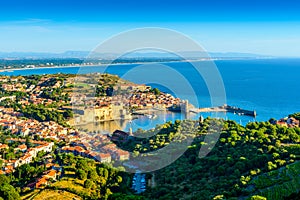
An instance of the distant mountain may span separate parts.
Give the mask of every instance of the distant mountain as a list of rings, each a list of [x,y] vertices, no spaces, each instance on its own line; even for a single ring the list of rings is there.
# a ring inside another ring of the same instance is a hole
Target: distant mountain
[[[246,53],[230,52],[222,53],[216,52],[213,52],[209,53],[211,57],[215,57],[214,58],[218,57],[223,58],[221,57],[226,58],[230,57],[233,58],[248,58],[246,57],[250,58],[254,58],[257,57],[255,58],[264,57],[273,57],[271,56],[263,55],[250,53]]]
[[[0,59],[38,59],[61,58],[78,58],[83,59],[88,57],[95,57],[103,59],[114,59],[119,54],[113,53],[97,53],[93,52],[91,55],[89,51],[67,51],[62,53],[32,52],[0,52]],[[179,52],[179,54],[184,56],[184,58],[189,58],[193,59],[210,57],[213,58],[252,58],[271,57],[257,54],[246,53],[230,52],[225,53],[211,52],[201,52],[189,51]],[[166,52],[134,52],[129,54],[123,55],[122,58],[178,58],[178,56],[174,54]]]
[[[0,58],[5,59],[5,58],[10,59],[39,59],[58,58],[84,58],[88,56],[89,52],[87,51],[65,51],[67,52],[60,53],[34,52],[0,52]]]

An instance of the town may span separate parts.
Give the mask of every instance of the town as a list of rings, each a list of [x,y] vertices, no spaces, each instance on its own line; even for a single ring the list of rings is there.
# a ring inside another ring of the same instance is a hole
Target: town
[[[176,98],[171,95],[145,85],[136,84],[124,81],[113,75],[102,74],[86,75],[77,79],[85,81],[83,83],[73,82],[77,78],[72,75],[59,75],[37,76],[21,77],[23,76],[14,77],[0,76],[1,89],[0,94],[0,126],[5,133],[0,144],[0,174],[8,175],[15,172],[17,168],[25,164],[29,164],[35,161],[40,155],[46,161],[45,165],[47,170],[40,176],[31,181],[25,186],[31,188],[37,188],[44,187],[57,179],[63,175],[63,166],[52,155],[64,153],[91,159],[97,162],[104,163],[121,162],[130,159],[131,153],[120,149],[115,142],[124,141],[133,136],[118,129],[109,134],[105,134],[100,130],[96,133],[92,133],[77,129],[75,125],[88,122],[107,121],[118,119],[132,119],[132,112],[149,109],[166,110],[175,106],[179,107],[183,103],[180,99]],[[83,89],[85,92],[96,88],[97,93],[94,98],[82,93]],[[111,90],[115,91],[113,95]]]

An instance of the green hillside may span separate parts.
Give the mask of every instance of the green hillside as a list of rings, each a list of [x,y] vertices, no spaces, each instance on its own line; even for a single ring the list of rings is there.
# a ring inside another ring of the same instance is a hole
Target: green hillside
[[[198,130],[187,134],[181,132],[182,128],[180,122],[165,124],[159,133],[149,138],[132,141],[127,144],[123,145],[138,155],[153,150],[162,148],[175,140],[182,141],[182,138],[194,137],[194,141],[180,158],[170,165],[153,173],[155,176],[155,187],[148,188],[144,196],[150,199],[238,199],[249,199],[254,195],[260,195],[272,200],[281,199],[299,191],[299,178],[300,172],[299,161],[299,153],[300,131],[299,127],[291,128],[271,124],[270,122],[256,122],[250,123],[244,127],[233,121],[226,121],[208,118],[200,125]],[[203,141],[209,135],[218,139],[216,144],[205,158],[198,158],[200,147],[214,146]],[[210,132],[210,124],[222,123],[222,130],[220,136],[217,131]],[[147,131],[139,134],[149,134]]]

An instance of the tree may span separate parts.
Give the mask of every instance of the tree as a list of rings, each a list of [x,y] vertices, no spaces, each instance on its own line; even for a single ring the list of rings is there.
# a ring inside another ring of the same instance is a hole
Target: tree
[[[0,175],[0,186],[5,184],[9,184],[9,180],[10,181],[8,177],[4,175]]]
[[[253,200],[267,200],[267,198],[257,195],[252,196],[250,199]]]
[[[112,193],[114,194],[110,195],[108,199],[111,200],[143,200],[146,198],[142,196],[128,195],[130,194],[116,193]]]
[[[20,195],[19,194],[13,186],[8,183],[10,182],[9,178],[4,175],[0,175],[0,197],[1,197],[6,200],[16,200],[20,199]]]
[[[16,200],[20,199],[20,195],[17,192],[14,187],[8,184],[5,184],[1,186],[0,191],[0,196],[7,200]]]
[[[93,168],[89,170],[88,173],[87,178],[93,180],[97,180],[98,179],[98,175],[96,170],[97,169]]]
[[[107,181],[109,174],[109,173],[107,169],[105,168],[103,171],[103,176]]]
[[[28,148],[34,147],[33,146],[32,142],[31,142],[29,137],[27,135],[26,138],[26,142],[25,143]]]
[[[153,90],[152,90],[155,95],[160,95],[160,92],[158,88],[153,88]]]
[[[84,185],[85,188],[90,189],[93,185],[94,184],[93,181],[90,180],[90,179],[86,179],[88,180],[85,180]]]
[[[224,199],[224,195],[218,195],[214,197],[213,200],[223,200]]]
[[[68,110],[70,109],[66,110],[63,114],[63,117],[66,119],[73,117],[73,113],[72,110]]]
[[[79,179],[84,180],[87,178],[87,174],[84,170],[80,169],[79,168],[76,172],[76,175]]]
[[[270,160],[268,163],[268,167],[267,165],[269,171],[273,170],[277,168],[277,165],[276,164],[271,162]]]
[[[87,161],[84,159],[79,159],[81,160],[77,161],[76,166],[77,170],[78,169],[88,170],[89,168]]]

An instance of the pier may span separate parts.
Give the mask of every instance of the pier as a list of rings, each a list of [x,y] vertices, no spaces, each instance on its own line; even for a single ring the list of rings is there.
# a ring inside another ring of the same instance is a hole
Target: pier
[[[257,115],[256,111],[254,109],[253,111],[244,109],[237,107],[230,106],[225,104],[226,105],[215,107],[202,108],[194,109],[190,109],[190,112],[196,113],[207,112],[228,112],[240,115],[245,115],[249,116],[256,117]]]

